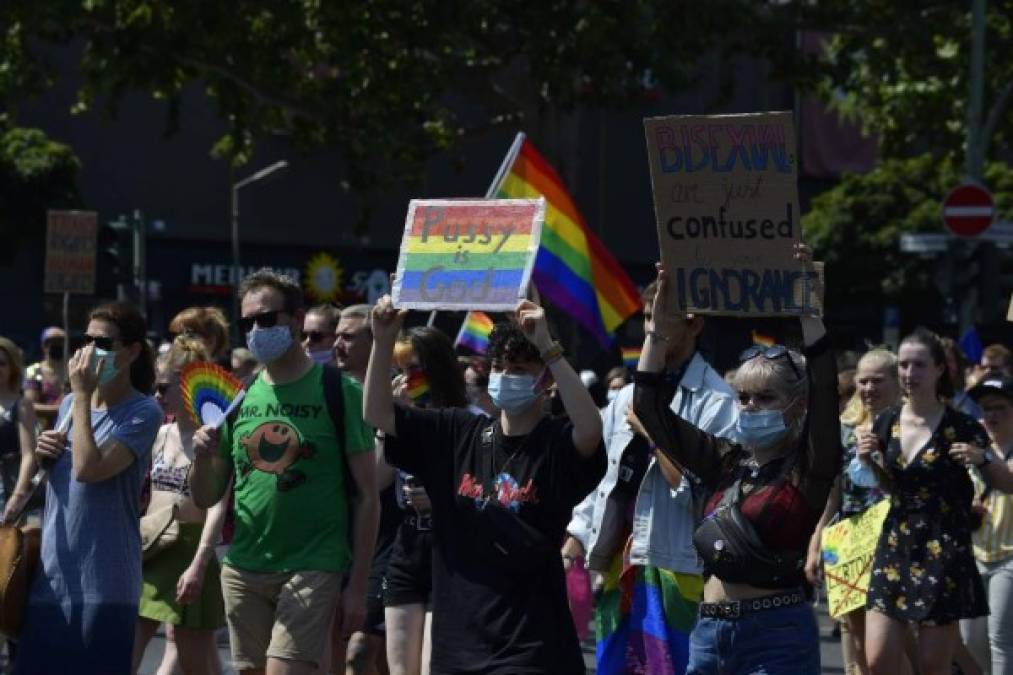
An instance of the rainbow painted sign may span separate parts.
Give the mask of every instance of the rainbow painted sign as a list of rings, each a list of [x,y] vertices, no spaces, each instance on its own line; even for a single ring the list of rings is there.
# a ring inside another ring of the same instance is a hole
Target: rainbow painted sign
[[[525,298],[539,244],[545,213],[545,199],[463,200],[411,200],[409,207],[392,294],[393,304],[398,308],[429,310],[465,310],[512,311],[520,300]]]

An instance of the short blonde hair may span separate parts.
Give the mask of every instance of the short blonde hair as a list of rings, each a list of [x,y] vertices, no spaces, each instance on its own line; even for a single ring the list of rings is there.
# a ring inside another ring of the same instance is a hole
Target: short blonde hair
[[[801,353],[788,349],[786,356],[771,359],[760,354],[742,363],[735,372],[734,384],[737,389],[744,389],[768,387],[792,400],[800,400],[807,402],[809,387],[806,359]]]
[[[0,335],[0,350],[6,354],[9,363],[10,371],[10,375],[7,387],[15,392],[21,388],[24,375],[24,363],[21,349],[11,340]]]
[[[165,357],[163,367],[170,372],[177,372],[191,363],[211,361],[211,357],[203,341],[196,337],[184,334],[176,337]]]
[[[856,367],[856,373],[864,367],[884,372],[895,381],[898,381],[897,356],[887,349],[877,348],[864,353],[858,361]],[[842,423],[851,426],[859,426],[869,421],[870,412],[862,403],[857,389],[852,396],[841,415],[840,419]]]

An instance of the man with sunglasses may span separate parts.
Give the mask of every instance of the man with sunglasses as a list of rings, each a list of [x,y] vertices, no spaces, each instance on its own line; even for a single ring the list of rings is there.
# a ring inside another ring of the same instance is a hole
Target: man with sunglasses
[[[340,596],[340,619],[345,636],[358,629],[364,618],[368,576],[378,517],[372,431],[362,423],[360,387],[345,376],[340,378],[344,402],[343,437],[339,439],[324,390],[325,372],[307,356],[299,341],[305,315],[300,286],[289,278],[264,269],[245,278],[239,288],[242,315],[238,322],[251,352],[266,367],[249,386],[237,414],[221,431],[205,425],[194,436],[196,456],[190,479],[194,501],[205,509],[219,500],[231,480],[234,484],[236,523],[234,539],[222,570],[222,577],[233,662],[242,673],[312,673],[323,661],[331,621]],[[354,507],[350,518],[346,482],[354,483]],[[342,592],[342,580],[347,574],[348,584]]]
[[[627,414],[632,402],[633,384],[626,384],[602,412],[604,438],[609,458],[606,474],[598,486],[574,510],[562,552],[566,567],[583,555],[590,569],[616,578],[615,560],[622,557],[629,538],[629,573],[659,586],[678,586],[679,605],[657,604],[672,637],[676,631],[682,635],[669,640],[668,651],[642,649],[644,637],[633,628],[641,617],[630,614],[611,616],[613,608],[632,606],[630,602],[608,602],[610,591],[596,606],[597,626],[617,626],[605,634],[598,634],[598,672],[684,672],[689,653],[683,643],[693,624],[679,625],[677,616],[665,616],[665,610],[680,616],[693,616],[693,599],[699,599],[702,588],[702,569],[691,540],[694,529],[694,494],[689,481],[629,423]],[[643,292],[645,334],[654,333],[656,322],[663,322],[670,338],[666,344],[666,369],[672,381],[678,384],[670,407],[696,425],[718,436],[732,437],[737,415],[733,390],[697,351],[697,339],[705,324],[702,316],[653,317],[650,310],[658,284],[652,282]],[[621,584],[605,583],[619,597]],[[632,504],[632,523],[627,522]]]
[[[340,309],[330,304],[322,304],[310,308],[306,313],[303,324],[303,339],[302,344],[307,354],[313,361],[322,365],[329,364],[335,364],[334,345],[336,337],[335,333],[339,320]]]

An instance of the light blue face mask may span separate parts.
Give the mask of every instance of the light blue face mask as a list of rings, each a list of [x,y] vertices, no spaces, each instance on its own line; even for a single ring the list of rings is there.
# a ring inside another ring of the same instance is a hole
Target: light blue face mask
[[[846,469],[847,476],[854,486],[865,488],[872,488],[878,486],[878,479],[871,465],[862,461],[857,457],[853,457]]]
[[[525,411],[537,401],[538,395],[534,389],[536,378],[531,375],[512,375],[501,373],[490,373],[487,391],[494,404],[500,409],[513,414]]]
[[[256,326],[247,333],[246,338],[248,348],[257,360],[265,364],[271,363],[281,357],[291,347],[293,340],[289,327],[285,325],[278,325],[267,328]]]
[[[740,411],[736,424],[736,430],[739,441],[747,447],[763,449],[771,446],[783,439],[788,430],[784,420],[783,412],[779,410],[759,410],[757,411]]]
[[[96,367],[100,359],[105,359],[102,368],[98,374],[98,386],[105,386],[114,379],[118,375],[119,370],[115,363],[116,352],[102,349],[96,347],[93,351],[91,363],[92,368]]]

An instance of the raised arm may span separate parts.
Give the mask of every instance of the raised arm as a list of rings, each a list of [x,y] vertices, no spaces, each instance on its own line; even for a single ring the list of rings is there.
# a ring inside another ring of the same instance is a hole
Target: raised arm
[[[373,342],[364,385],[364,402],[363,409],[364,419],[368,424],[390,436],[396,436],[393,395],[390,380],[394,343],[407,311],[394,309],[390,295],[385,295],[377,302],[372,311],[371,319]]]
[[[676,326],[673,321],[675,314],[668,306],[668,275],[659,262],[658,267],[658,287],[652,304],[652,323],[646,335],[638,370],[634,375],[634,411],[649,436],[663,455],[673,462],[676,468],[687,469],[709,487],[715,487],[719,479],[724,460],[729,453],[737,451],[737,447],[728,441],[713,436],[697,428],[673,412],[670,406],[677,384],[664,376],[665,343],[673,339]]]
[[[599,446],[602,436],[602,423],[600,413],[592,397],[569,362],[558,351],[551,355],[555,345],[550,336],[543,308],[527,299],[517,305],[516,316],[520,328],[548,362],[546,366],[550,371],[557,385],[566,412],[573,424],[573,443],[578,453],[585,457],[592,456]]]
[[[89,345],[75,353],[69,364],[69,375],[74,395],[70,412],[73,423],[70,431],[73,476],[78,481],[84,483],[100,482],[117,475],[131,465],[136,459],[134,452],[124,443],[111,436],[100,445],[96,441],[91,422],[91,398],[98,385],[98,374],[103,366],[104,357],[92,366],[93,346]]]

